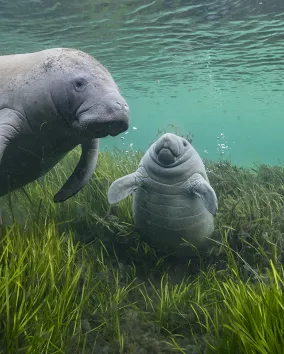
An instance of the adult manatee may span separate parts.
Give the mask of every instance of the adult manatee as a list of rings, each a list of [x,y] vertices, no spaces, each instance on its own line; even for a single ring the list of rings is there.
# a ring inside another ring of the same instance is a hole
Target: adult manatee
[[[0,91],[0,197],[21,187],[43,175],[58,163],[67,153],[80,144],[82,149],[81,157],[73,173],[54,198],[54,202],[62,202],[78,192],[90,179],[95,169],[98,156],[99,139],[108,135],[115,136],[128,129],[129,121],[129,109],[127,104],[120,94],[118,88],[111,75],[106,68],[91,56],[79,50],[64,48],[55,48],[33,53],[0,56],[0,76],[1,80]]]
[[[112,183],[108,192],[108,200],[110,204],[116,203],[133,193],[133,207],[134,221],[142,236],[150,241],[153,245],[181,255],[192,254],[192,247],[188,247],[188,242],[200,250],[206,248],[210,242],[208,239],[214,230],[214,216],[218,207],[216,194],[210,185],[203,162],[197,152],[187,140],[174,134],[168,133],[160,137],[147,151],[141,160],[137,170],[133,173],[120,178]]]

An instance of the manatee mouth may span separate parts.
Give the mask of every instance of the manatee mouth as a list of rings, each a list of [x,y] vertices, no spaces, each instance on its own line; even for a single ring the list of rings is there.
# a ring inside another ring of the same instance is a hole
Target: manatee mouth
[[[125,131],[129,128],[129,118],[127,112],[123,112],[119,115],[114,117],[105,117],[95,118],[87,111],[81,113],[77,120],[73,121],[73,127],[80,131],[81,133],[85,133],[92,136],[96,138],[101,138],[105,137],[109,135],[114,137],[120,134]]]
[[[166,166],[174,164],[180,156],[180,155],[182,151],[180,147],[180,143],[178,139],[170,134],[166,134],[163,136],[158,140],[154,149],[156,156],[157,160],[163,165]]]
[[[109,136],[114,137],[118,135],[127,130],[129,126],[127,123],[123,122],[116,122],[112,124],[107,124],[106,126],[102,127],[98,130],[94,130],[92,134],[95,135],[96,138],[101,138]]]
[[[177,144],[173,144],[173,143],[166,140],[162,140],[161,143],[156,145],[155,151],[157,158],[160,163],[164,165],[170,165],[174,163],[177,159],[179,155],[179,148]]]
[[[107,135],[111,135],[109,133],[105,132],[101,131],[103,132],[96,132],[95,134],[95,138],[103,138],[109,136]]]
[[[174,163],[177,159],[180,153],[178,144],[172,139],[167,135],[165,135],[162,139],[158,141],[155,148],[155,152],[158,160],[161,164],[166,165],[170,165]]]
[[[129,124],[128,121],[122,120],[118,120],[111,123],[106,123],[102,129],[100,129],[100,132],[106,136],[109,135],[113,137],[114,137],[120,134],[125,131],[129,128]]]
[[[176,160],[177,157],[173,155],[173,153],[170,148],[162,148],[157,154],[157,158],[160,163],[164,165],[169,165],[173,164]]]
[[[152,144],[149,150],[149,153],[154,162],[161,166],[170,168],[178,165],[182,163],[189,158],[187,153],[191,151],[191,144],[185,139],[172,133],[166,133],[160,137],[156,142]]]

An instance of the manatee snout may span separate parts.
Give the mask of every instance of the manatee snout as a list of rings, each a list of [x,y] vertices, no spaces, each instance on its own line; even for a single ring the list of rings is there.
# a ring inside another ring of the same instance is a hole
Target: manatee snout
[[[93,134],[98,138],[104,137],[108,135],[115,136],[125,131],[129,128],[129,107],[126,100],[117,92],[105,95],[99,102],[94,105],[87,107],[81,111],[76,122],[74,122],[74,127],[78,128],[84,131],[88,130],[92,134]]]
[[[129,107],[127,103],[124,98],[116,94],[111,95],[107,95],[102,102],[102,106],[106,108],[108,119],[106,119],[105,126],[106,124],[105,130],[108,130],[109,135],[115,136],[125,131],[129,128]]]
[[[184,138],[171,133],[167,133],[163,135],[156,141],[154,149],[154,155],[156,155],[152,157],[162,165],[168,166],[178,162],[176,161],[182,161],[181,159],[190,148],[190,143]]]
[[[119,100],[119,98],[115,97],[110,100],[110,101],[106,103],[106,105],[108,108],[110,112],[110,113],[114,113],[119,112],[128,113],[129,111],[129,107],[125,100],[123,98]]]
[[[173,134],[167,133],[169,134],[164,134],[157,142],[156,144],[155,151],[158,160],[161,164],[166,165],[170,165],[174,163],[179,155],[180,151],[179,147],[179,143],[175,136]]]

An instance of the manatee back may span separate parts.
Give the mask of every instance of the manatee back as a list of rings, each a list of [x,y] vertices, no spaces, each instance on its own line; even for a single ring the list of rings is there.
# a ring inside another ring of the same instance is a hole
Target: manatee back
[[[64,71],[70,67],[71,71],[77,66],[86,66],[90,65],[94,70],[101,71],[109,74],[106,68],[102,64],[89,54],[82,51],[71,48],[53,48],[35,52],[0,56],[0,63],[1,83],[2,81],[2,76],[8,80],[8,78],[24,75],[34,69],[37,70],[41,74],[48,71],[53,68]]]
[[[14,107],[18,108],[17,100],[23,100],[26,91],[30,92],[27,96],[32,96],[40,90],[46,89],[45,95],[49,89],[48,81],[52,71],[56,75],[65,75],[69,72],[72,73],[75,69],[88,68],[89,71],[102,78],[112,80],[111,75],[103,65],[92,56],[82,51],[70,48],[53,48],[35,52],[0,56],[0,75],[1,79],[0,94],[0,109],[6,107],[10,108]],[[40,84],[44,81],[44,85]]]

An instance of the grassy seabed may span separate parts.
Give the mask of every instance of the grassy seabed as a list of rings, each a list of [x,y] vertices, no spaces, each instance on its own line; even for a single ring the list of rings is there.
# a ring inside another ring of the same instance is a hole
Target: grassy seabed
[[[136,169],[142,153],[100,152],[97,170],[89,185],[74,197],[62,204],[54,204],[52,198],[72,171],[80,153],[76,150],[67,156],[62,163],[40,180],[27,186],[24,191],[18,191],[2,199],[2,219],[0,250],[0,353],[117,353],[121,354],[140,353],[268,353],[275,354],[284,353],[284,270],[283,266],[284,198],[284,168],[259,165],[253,170],[236,167],[227,162],[206,163],[208,174],[219,200],[219,210],[215,220],[216,230],[212,247],[207,253],[187,260],[178,260],[172,255],[165,255],[153,249],[140,238],[134,228],[131,213],[131,197],[124,200],[110,213],[106,198],[108,188],[113,180]]]

